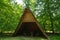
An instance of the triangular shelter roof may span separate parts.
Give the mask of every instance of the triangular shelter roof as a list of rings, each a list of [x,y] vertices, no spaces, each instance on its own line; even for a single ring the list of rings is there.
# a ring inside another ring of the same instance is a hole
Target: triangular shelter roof
[[[27,8],[29,7],[25,8],[24,12],[18,25],[18,26],[15,31],[13,35],[14,36],[24,35],[27,36],[38,36],[36,35],[40,36],[44,36],[45,38],[49,38],[48,37],[43,31],[43,30],[38,23],[36,19],[29,8]]]

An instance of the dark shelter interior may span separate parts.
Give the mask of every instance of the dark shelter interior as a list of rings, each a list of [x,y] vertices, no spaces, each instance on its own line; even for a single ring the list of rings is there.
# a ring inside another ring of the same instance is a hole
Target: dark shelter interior
[[[43,36],[43,34],[36,23],[37,22],[23,22],[20,27],[16,34],[16,36],[38,36],[36,37],[40,36]]]

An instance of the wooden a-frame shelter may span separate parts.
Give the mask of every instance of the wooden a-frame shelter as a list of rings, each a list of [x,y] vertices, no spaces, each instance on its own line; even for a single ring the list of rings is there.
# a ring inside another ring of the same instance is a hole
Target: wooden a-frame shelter
[[[18,25],[13,35],[14,36],[38,36],[48,38],[48,36],[44,33],[42,29],[38,23],[36,19],[29,8],[27,8],[29,7],[25,8],[24,12]]]

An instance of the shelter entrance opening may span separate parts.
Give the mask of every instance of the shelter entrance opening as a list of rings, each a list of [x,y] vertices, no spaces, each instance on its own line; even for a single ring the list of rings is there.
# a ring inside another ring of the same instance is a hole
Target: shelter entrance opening
[[[37,22],[23,22],[21,25],[21,26],[17,34],[21,36],[41,36],[42,34],[42,33],[36,23]]]

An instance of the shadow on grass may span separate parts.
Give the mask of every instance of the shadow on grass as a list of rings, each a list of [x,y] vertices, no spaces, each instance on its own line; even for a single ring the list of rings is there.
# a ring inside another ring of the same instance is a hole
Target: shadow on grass
[[[12,37],[12,34],[6,34],[0,33],[0,36],[1,40],[47,40],[47,39],[40,37],[28,37],[22,36]]]
[[[13,37],[10,35],[0,34],[0,39],[3,40],[48,40],[40,37],[27,37],[21,36]]]
[[[1,40],[48,40],[46,39],[35,37],[26,37],[21,36],[17,37],[1,37]]]
[[[8,35],[0,33],[0,39],[3,40],[47,40],[47,39],[40,37],[26,37],[22,36],[12,37],[12,34],[6,34]],[[49,36],[50,40],[60,40],[60,34],[56,35],[58,34],[50,34]]]

